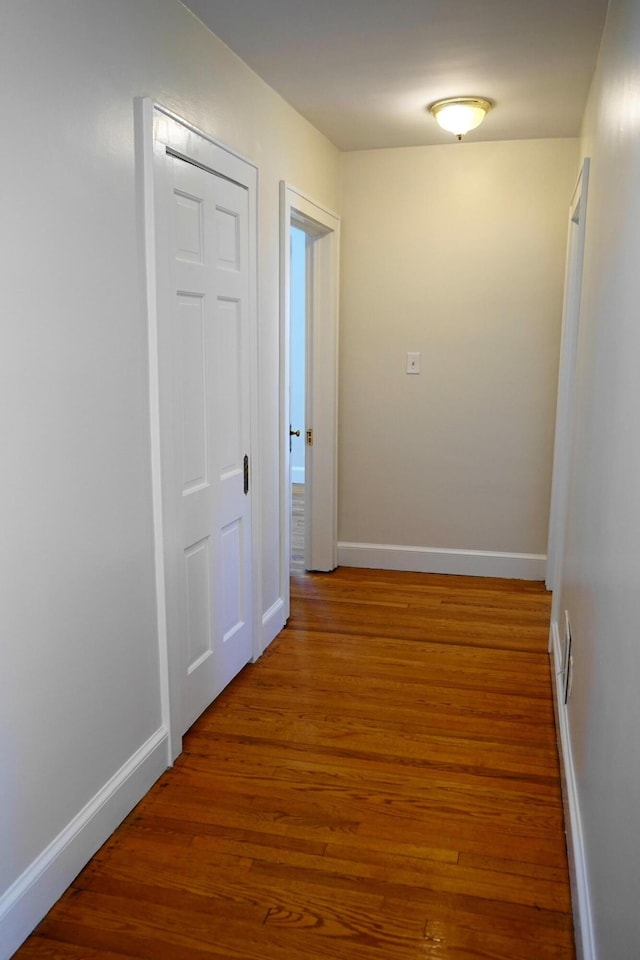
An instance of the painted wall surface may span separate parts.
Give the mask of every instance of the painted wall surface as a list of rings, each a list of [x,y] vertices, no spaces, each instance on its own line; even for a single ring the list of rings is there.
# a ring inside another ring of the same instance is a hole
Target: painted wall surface
[[[5,97],[3,124],[8,137],[2,155],[2,348],[0,352],[3,481],[1,554],[0,787],[0,895],[160,725],[151,499],[147,341],[143,274],[139,260],[134,143],[134,97],[151,96],[259,165],[259,281],[263,611],[281,595],[278,580],[278,182],[287,178],[331,208],[338,205],[338,154],[334,147],[297,114],[175,0],[3,0],[0,39],[0,74]]]
[[[545,554],[546,547],[568,205],[576,177],[578,149],[575,139],[462,144],[345,154],[342,158],[343,263],[341,316],[339,537],[340,541],[468,550]],[[405,374],[406,352],[421,351],[423,372],[418,376]]]
[[[569,609],[572,627],[574,667],[573,690],[567,706],[581,818],[596,949],[598,960],[635,960],[640,954],[640,647],[640,441],[640,324],[637,313],[640,300],[640,85],[637,60],[640,40],[640,4],[635,0],[612,0],[585,121],[583,151],[591,160],[577,376],[577,405],[567,539],[560,610]]]

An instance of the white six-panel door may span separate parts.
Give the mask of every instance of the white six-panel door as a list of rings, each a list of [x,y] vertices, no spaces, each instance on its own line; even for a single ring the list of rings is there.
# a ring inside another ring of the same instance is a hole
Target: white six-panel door
[[[252,657],[251,576],[251,512],[249,448],[250,398],[248,219],[247,189],[177,157],[166,158],[173,167],[170,228],[173,241],[172,272],[173,303],[165,345],[172,355],[171,389],[174,405],[172,449],[180,468],[167,473],[174,478],[173,489],[164,489],[165,504],[174,517],[179,558],[177,566],[174,629],[180,633],[182,686],[180,732],[184,732]]]

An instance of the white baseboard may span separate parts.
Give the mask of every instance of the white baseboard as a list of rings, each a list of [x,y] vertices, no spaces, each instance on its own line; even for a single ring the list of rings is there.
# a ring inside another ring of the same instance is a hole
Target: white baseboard
[[[284,627],[284,603],[281,597],[263,614],[262,621],[262,652],[264,652],[273,640]]]
[[[567,712],[564,702],[564,688],[561,658],[560,637],[557,620],[550,625],[550,660],[552,672],[552,684],[558,746],[560,761],[567,847],[571,887],[577,960],[596,960],[596,955],[580,811]]]
[[[305,467],[299,467],[291,466],[291,482],[298,484],[305,484]]]
[[[167,767],[168,732],[161,727],[123,766],[98,792],[0,898],[0,960],[8,960],[63,893],[84,866],[149,789]]]
[[[395,545],[342,542],[338,544],[338,563],[343,566],[431,573],[533,580],[544,581],[546,569],[546,555],[503,553],[469,550],[453,550]]]

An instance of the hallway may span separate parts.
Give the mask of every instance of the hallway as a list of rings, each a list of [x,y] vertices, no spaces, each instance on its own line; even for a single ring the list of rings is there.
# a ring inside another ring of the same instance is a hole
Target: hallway
[[[191,960],[196,957],[244,960],[399,960],[406,958],[544,960],[573,957],[572,928],[547,650],[549,597],[541,584],[341,568],[331,575],[307,575],[292,580],[292,620],[257,664],[248,666],[187,734],[182,754],[81,874],[19,952],[17,958]]]

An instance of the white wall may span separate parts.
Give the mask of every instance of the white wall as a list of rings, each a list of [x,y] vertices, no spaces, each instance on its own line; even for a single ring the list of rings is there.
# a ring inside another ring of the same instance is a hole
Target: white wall
[[[269,610],[282,593],[278,581],[278,181],[284,177],[332,208],[338,207],[337,150],[279,98],[175,0],[3,0],[0,39],[4,142],[2,153],[2,348],[0,352],[0,409],[2,413],[2,471],[0,737],[0,956],[19,929],[7,915],[31,864],[160,728],[160,708],[153,569],[146,326],[138,248],[133,113],[134,97],[152,96],[259,165],[260,404],[263,502],[262,610]],[[24,904],[20,923],[28,923],[30,906]]]
[[[576,174],[578,149],[575,139],[492,143],[456,143],[431,147],[357,152],[342,156],[343,251],[341,323],[339,539],[348,542],[508,554],[545,555],[546,548],[567,212]],[[422,374],[405,375],[406,351],[422,352]]]
[[[612,0],[585,122],[583,150],[591,159],[577,381],[577,407],[568,532],[560,610],[569,609],[572,625],[574,665],[573,691],[567,708],[595,941],[595,955],[601,960],[635,960],[640,954],[640,495],[640,88],[638,82],[638,50],[640,43],[640,4],[635,0]]]

